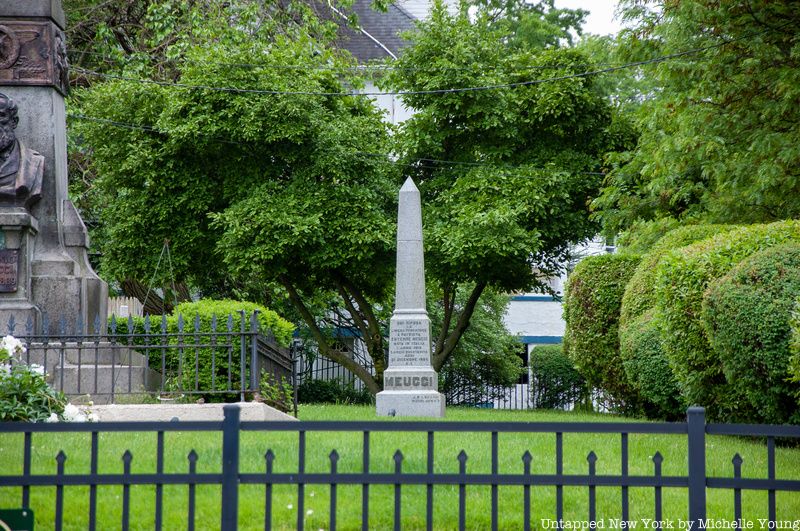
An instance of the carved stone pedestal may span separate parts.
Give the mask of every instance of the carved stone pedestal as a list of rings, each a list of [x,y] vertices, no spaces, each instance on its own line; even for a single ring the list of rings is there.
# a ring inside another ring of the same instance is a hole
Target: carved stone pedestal
[[[38,232],[38,221],[22,207],[0,209],[0,335],[8,334],[9,324],[15,325],[14,334],[23,334],[27,327],[35,331],[40,322],[41,313],[31,301],[31,265],[35,238]]]
[[[34,321],[33,333],[53,335],[60,332],[62,318],[72,333],[79,322],[83,332],[106,331],[107,286],[92,270],[87,253],[89,243],[86,229],[68,195],[65,95],[68,83],[68,68],[64,30],[65,20],[60,0],[0,0],[0,128],[4,134],[0,136],[0,213],[6,244],[0,255],[0,265],[10,281],[16,251],[18,261],[16,290],[10,282],[5,292],[0,291],[0,334],[7,333],[8,316],[14,315],[18,325],[17,334],[23,333],[28,316]]]

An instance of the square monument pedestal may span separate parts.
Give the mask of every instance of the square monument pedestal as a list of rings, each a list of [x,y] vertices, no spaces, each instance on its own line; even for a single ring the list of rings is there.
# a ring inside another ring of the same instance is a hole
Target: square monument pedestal
[[[416,390],[401,391],[389,390],[380,392],[376,396],[376,413],[380,416],[413,416],[442,418],[445,414],[445,396],[436,391]]]

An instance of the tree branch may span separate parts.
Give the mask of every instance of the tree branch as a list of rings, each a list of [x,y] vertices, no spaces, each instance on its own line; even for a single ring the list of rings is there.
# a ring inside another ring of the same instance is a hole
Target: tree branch
[[[345,305],[354,323],[361,333],[369,351],[371,352],[371,340],[367,325],[358,311],[355,307],[351,298],[339,280],[334,280],[337,290]]]
[[[443,307],[443,320],[440,332],[434,348],[434,357],[441,353],[445,343],[451,325],[453,312],[455,305],[455,295],[457,291],[456,287],[448,285],[444,288],[442,297]]]
[[[369,352],[374,364],[376,374],[375,378],[382,383],[383,373],[386,367],[386,362],[384,350],[384,339],[379,322],[374,313],[371,305],[366,299],[360,289],[357,288],[344,277],[340,277],[339,280],[342,285],[353,298],[363,316],[366,320],[368,331],[368,336],[373,347]]]
[[[486,281],[481,281],[476,284],[465,305],[452,332],[448,336],[441,351],[436,353],[433,357],[432,362],[433,368],[438,372],[452,354],[460,339],[469,326],[470,320],[473,313],[482,293],[486,286]]]
[[[301,315],[305,323],[308,325],[322,355],[345,367],[362,380],[372,394],[376,394],[381,391],[381,386],[367,369],[359,364],[351,358],[336,350],[332,349],[327,339],[319,328],[314,317],[305,305],[296,289],[286,276],[282,275],[279,280],[281,284],[286,289],[292,303]]]

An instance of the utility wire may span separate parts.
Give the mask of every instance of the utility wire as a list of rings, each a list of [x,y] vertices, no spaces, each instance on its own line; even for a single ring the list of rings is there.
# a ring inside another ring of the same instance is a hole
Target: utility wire
[[[399,71],[440,72],[455,71],[478,72],[488,70],[499,70],[499,66],[494,65],[439,67],[432,66],[424,67],[403,67],[391,64],[383,64],[343,65],[339,66],[329,65],[280,65],[272,63],[211,63],[189,59],[165,59],[162,63],[171,64],[201,64],[205,66],[228,68],[303,71],[361,72],[368,71]],[[618,63],[595,63],[591,65],[558,64],[546,65],[520,65],[515,67],[513,71],[548,70],[557,70],[572,67],[586,68],[600,66],[623,66]],[[86,51],[70,50],[73,55],[91,55],[114,61],[120,59],[104,53]],[[150,59],[155,58],[155,54],[142,53],[121,57],[129,62],[135,62],[136,58],[145,56]]]
[[[383,153],[373,153],[354,150],[353,155],[380,159],[383,162],[405,167],[429,169],[441,169],[441,166],[493,167],[505,168],[509,170],[522,168],[531,170],[528,166],[503,163],[497,163],[447,160],[428,158],[417,158],[416,162],[410,163],[394,160],[392,155]],[[68,113],[67,118],[95,122],[131,130],[139,130],[164,135],[168,134],[151,126],[146,126],[72,113]],[[244,143],[218,138],[209,138],[213,141],[245,147],[251,147]],[[600,172],[575,172],[584,175],[603,176],[607,174]],[[537,170],[545,170],[548,168],[540,168]]]
[[[774,30],[774,28],[769,28],[759,32],[755,32],[733,39],[727,39],[715,44],[690,49],[645,60],[631,62],[605,68],[564,75],[518,82],[459,88],[410,91],[378,92],[354,92],[288,91],[238,88],[234,87],[224,87],[205,85],[195,85],[177,82],[143,79],[103,73],[78,67],[73,70],[89,75],[93,75],[109,79],[121,80],[161,86],[232,93],[272,95],[338,97],[373,97],[389,95],[401,96],[406,95],[451,94],[514,88],[541,84],[551,82],[582,78],[615,72],[631,68],[655,64],[696,54],[721,47],[734,42],[751,38]],[[788,22],[778,28],[789,25]]]

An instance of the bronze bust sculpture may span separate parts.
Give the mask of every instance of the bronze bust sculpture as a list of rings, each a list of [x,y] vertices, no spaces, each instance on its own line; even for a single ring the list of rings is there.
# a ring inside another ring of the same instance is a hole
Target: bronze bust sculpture
[[[9,205],[30,207],[40,198],[44,165],[44,157],[37,152],[26,147],[17,140],[15,132],[19,119],[17,105],[12,99],[0,93],[0,205]]]

